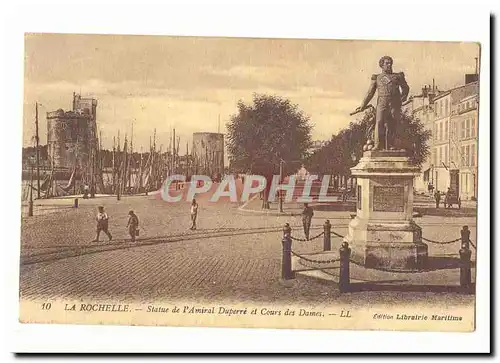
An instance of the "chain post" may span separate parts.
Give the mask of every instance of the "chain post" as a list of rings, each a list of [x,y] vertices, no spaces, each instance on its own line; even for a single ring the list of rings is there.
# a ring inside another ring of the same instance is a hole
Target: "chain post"
[[[75,198],[74,201],[74,208],[78,208],[79,203],[79,199],[77,198]]]
[[[469,229],[467,225],[464,225],[461,231],[461,241],[463,247],[464,243],[467,247],[465,248],[469,249],[470,230]]]
[[[283,248],[282,253],[282,279],[287,280],[295,278],[293,271],[292,272],[291,255],[292,246],[291,229],[289,223],[286,223],[283,228],[283,235],[282,244]]]
[[[326,220],[324,224],[324,251],[330,251],[331,249],[331,224],[329,220]]]
[[[471,258],[472,252],[469,248],[468,243],[462,242],[461,249],[459,250],[460,260],[460,286],[468,292],[471,288],[472,284],[471,279]]]
[[[341,293],[349,291],[350,283],[350,260],[351,250],[347,242],[343,242],[339,251],[340,253],[340,259],[339,282],[339,289]]]

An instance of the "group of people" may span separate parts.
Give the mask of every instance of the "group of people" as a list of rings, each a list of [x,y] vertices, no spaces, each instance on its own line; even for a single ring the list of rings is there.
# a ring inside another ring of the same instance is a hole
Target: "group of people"
[[[450,206],[452,205],[448,203],[448,205],[446,204],[451,198],[453,193],[449,187],[446,193],[442,193],[438,190],[434,193],[434,197],[436,205],[436,208],[439,208],[439,204],[441,200],[441,196],[444,195],[445,195],[445,208]]]
[[[96,217],[97,226],[96,227],[97,234],[93,242],[98,242],[101,232],[105,232],[110,242],[112,239],[112,235],[109,230],[109,216],[105,211],[103,206],[98,206],[98,213]],[[133,210],[129,210],[128,217],[127,228],[132,242],[136,242],[136,238],[139,234],[139,219]],[[308,241],[309,239],[309,235],[312,219],[314,215],[313,209],[306,202],[302,213],[302,218],[304,233]],[[189,229],[192,230],[196,230],[197,228],[198,205],[195,199],[193,199],[190,208],[191,225]]]
[[[101,231],[105,233],[110,241],[112,240],[112,236],[109,230],[109,217],[105,211],[103,206],[98,206],[98,213],[96,217],[97,226],[96,227],[96,237],[92,242],[98,242]],[[128,220],[126,228],[127,228],[132,242],[136,242],[136,237],[139,236],[139,219],[132,209],[128,214]],[[195,199],[193,199],[190,207],[191,225],[190,230],[196,230],[196,224],[198,212],[198,205]]]

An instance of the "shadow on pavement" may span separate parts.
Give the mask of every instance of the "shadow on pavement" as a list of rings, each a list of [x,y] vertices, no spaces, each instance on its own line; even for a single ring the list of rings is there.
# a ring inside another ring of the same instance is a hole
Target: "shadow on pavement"
[[[69,246],[65,245],[59,245],[60,250],[38,252],[30,255],[21,256],[21,266],[45,262],[51,262],[67,258],[125,249],[175,243],[200,239],[249,235],[280,232],[282,227],[258,227],[256,228],[241,229],[235,230],[222,228],[218,230],[205,231],[201,230],[199,232],[175,235],[158,236],[149,238],[137,239],[135,243],[128,240],[116,240],[90,244]],[[315,229],[323,227],[315,226]]]
[[[424,271],[432,271],[446,269],[458,269],[462,266],[460,260],[458,257],[438,256],[429,256],[427,262],[427,266]],[[474,268],[475,266],[475,261],[471,261],[471,267]]]
[[[477,209],[468,207],[459,209],[455,207],[456,208],[450,208],[420,207],[414,207],[414,211],[423,214],[421,215],[431,216],[454,217],[475,217],[477,214]]]

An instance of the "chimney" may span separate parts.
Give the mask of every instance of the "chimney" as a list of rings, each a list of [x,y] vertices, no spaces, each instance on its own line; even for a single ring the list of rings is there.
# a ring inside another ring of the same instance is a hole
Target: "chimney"
[[[479,77],[477,73],[475,74],[466,74],[465,77],[465,84],[468,84],[473,82],[477,82],[479,79]]]
[[[424,98],[427,98],[428,94],[428,90],[427,85],[424,85],[423,89],[422,87],[422,94]]]

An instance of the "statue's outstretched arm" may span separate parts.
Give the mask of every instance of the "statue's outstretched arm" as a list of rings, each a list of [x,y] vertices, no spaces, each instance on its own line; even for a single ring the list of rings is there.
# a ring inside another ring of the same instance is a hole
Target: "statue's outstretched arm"
[[[372,77],[371,83],[368,91],[362,103],[360,108],[362,109],[366,108],[366,107],[373,97],[377,89],[376,78]]]
[[[404,73],[402,71],[401,74],[401,83],[400,81],[401,92],[402,102],[406,101],[409,93],[409,87],[405,79]]]

